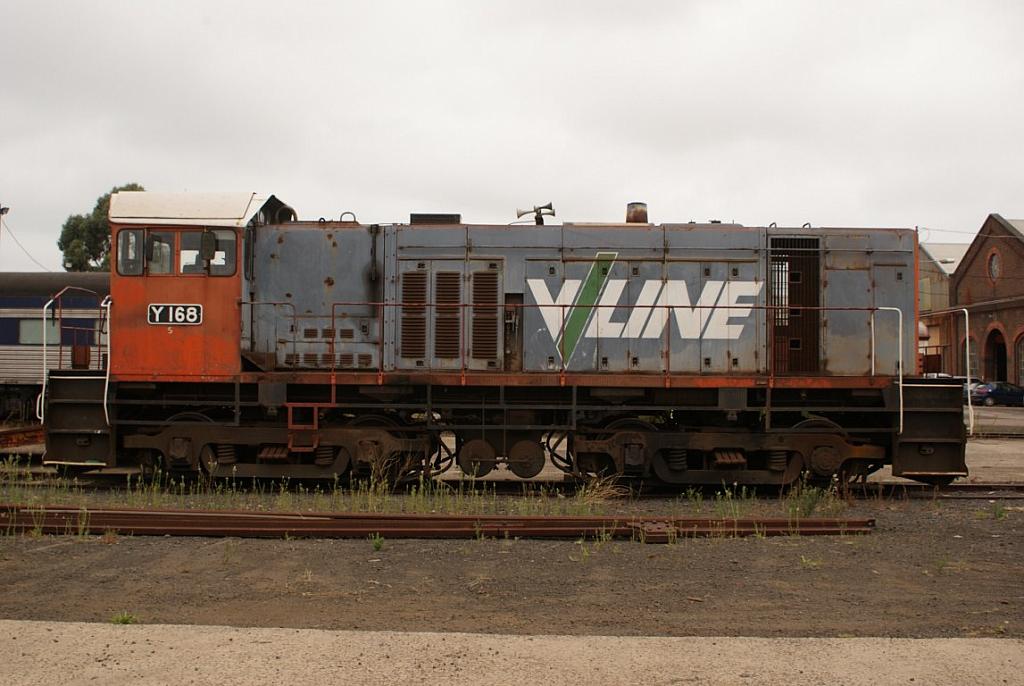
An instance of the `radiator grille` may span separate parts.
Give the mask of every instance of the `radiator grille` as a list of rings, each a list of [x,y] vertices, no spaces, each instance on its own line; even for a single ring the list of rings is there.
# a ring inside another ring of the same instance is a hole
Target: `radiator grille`
[[[477,271],[472,276],[472,299],[473,305],[472,328],[472,359],[478,360],[496,361],[498,356],[498,334],[499,312],[498,304],[499,290],[498,273],[491,271]]]
[[[773,308],[769,315],[772,334],[771,341],[773,348],[772,358],[775,374],[799,373],[813,373],[819,371],[820,355],[821,315],[819,310],[821,285],[820,274],[819,239],[813,238],[772,237],[770,246],[768,303]]]
[[[344,368],[350,368],[354,367],[354,355],[351,353],[344,353],[339,355],[339,367]]]
[[[434,341],[434,354],[437,358],[446,359],[457,359],[460,355],[461,334],[460,330],[461,308],[461,288],[462,274],[458,272],[436,272],[435,277],[435,301],[436,307]]]
[[[401,340],[401,356],[409,358],[423,358],[426,354],[426,323],[425,310],[427,299],[427,273],[422,271],[410,271],[402,274],[402,305],[401,312],[402,318],[400,330]]]

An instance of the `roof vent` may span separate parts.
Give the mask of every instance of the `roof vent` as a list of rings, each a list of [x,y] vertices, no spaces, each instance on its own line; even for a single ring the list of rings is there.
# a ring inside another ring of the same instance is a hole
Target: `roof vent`
[[[419,224],[424,225],[456,225],[461,224],[461,214],[453,213],[412,213],[410,216],[410,224],[415,225]]]

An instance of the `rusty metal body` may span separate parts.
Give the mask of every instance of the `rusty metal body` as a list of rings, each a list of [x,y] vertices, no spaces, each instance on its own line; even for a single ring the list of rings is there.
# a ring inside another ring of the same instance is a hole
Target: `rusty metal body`
[[[116,194],[110,207],[117,257],[112,276],[112,340],[109,379],[55,379],[51,398],[82,399],[53,406],[55,430],[47,433],[50,460],[113,466],[124,458],[184,470],[205,468],[215,473],[318,477],[386,469],[404,475],[435,473],[455,464],[477,475],[504,463],[518,476],[536,474],[539,454],[571,474],[615,473],[676,483],[788,483],[807,470],[820,477],[863,474],[891,463],[895,473],[936,481],[965,474],[959,388],[908,376],[915,363],[917,239],[912,231],[881,229],[788,229],[716,224],[587,224],[492,226],[428,222],[459,221],[458,216],[418,216],[415,225],[274,221],[294,214],[276,199],[245,199],[233,216],[211,221],[214,212],[160,198],[160,215],[144,213],[146,194]],[[98,403],[110,426],[96,426]]]

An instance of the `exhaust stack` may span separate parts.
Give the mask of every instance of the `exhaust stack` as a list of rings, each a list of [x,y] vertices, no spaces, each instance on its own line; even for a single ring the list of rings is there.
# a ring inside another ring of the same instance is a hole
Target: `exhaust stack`
[[[631,202],[627,204],[626,219],[626,223],[649,223],[647,204],[643,202]]]

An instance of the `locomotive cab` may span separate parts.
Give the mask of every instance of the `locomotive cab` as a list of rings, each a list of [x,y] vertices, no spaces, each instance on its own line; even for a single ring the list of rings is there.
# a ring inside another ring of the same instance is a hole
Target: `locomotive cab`
[[[207,381],[227,380],[240,372],[241,307],[243,298],[242,235],[245,226],[262,222],[269,211],[284,207],[276,198],[247,193],[189,194],[189,203],[181,203],[181,195],[146,192],[121,192],[112,196],[110,213],[113,252],[111,282],[111,328],[119,343],[111,349],[111,374],[122,380]]]

